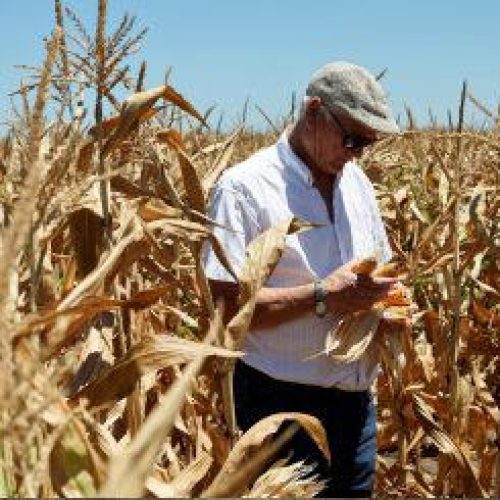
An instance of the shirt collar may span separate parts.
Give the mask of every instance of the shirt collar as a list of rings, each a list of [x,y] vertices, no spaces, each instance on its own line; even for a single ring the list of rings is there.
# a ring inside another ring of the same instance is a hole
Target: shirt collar
[[[277,143],[278,153],[285,167],[290,169],[300,177],[307,185],[312,186],[313,184],[313,178],[310,170],[300,157],[293,151],[289,143],[288,134],[289,130],[285,130],[280,137]]]

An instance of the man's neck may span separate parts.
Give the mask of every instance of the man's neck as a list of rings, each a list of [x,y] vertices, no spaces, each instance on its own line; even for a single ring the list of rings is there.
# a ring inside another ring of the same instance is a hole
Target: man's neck
[[[288,135],[289,144],[294,153],[303,161],[310,171],[312,176],[314,185],[322,191],[332,187],[336,176],[335,174],[327,173],[318,168],[312,157],[308,154],[301,137],[302,132],[300,123],[296,123],[291,129]]]

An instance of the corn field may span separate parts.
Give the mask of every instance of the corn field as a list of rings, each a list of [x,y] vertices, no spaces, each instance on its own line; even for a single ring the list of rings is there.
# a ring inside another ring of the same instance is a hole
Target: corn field
[[[238,125],[229,133],[206,126],[213,109],[203,114],[167,82],[145,91],[146,62],[134,75],[127,62],[147,33],[136,29],[135,19],[125,14],[115,33],[106,33],[106,0],[99,0],[95,34],[90,34],[76,13],[55,0],[55,29],[46,42],[46,59],[39,68],[23,68],[28,74],[16,94],[15,116],[0,144],[0,328],[2,377],[0,381],[0,492],[2,496],[87,496],[224,497],[315,496],[323,486],[311,465],[272,458],[301,425],[327,457],[330,453],[323,428],[313,416],[295,413],[270,415],[241,436],[236,430],[228,382],[252,316],[256,295],[278,260],[289,232],[307,229],[307,222],[292,220],[259,236],[247,249],[247,260],[240,278],[240,311],[225,325],[223,303],[212,298],[200,258],[203,244],[211,244],[224,265],[232,271],[225,251],[212,234],[213,223],[207,213],[211,189],[225,168],[275,140],[294,112],[262,134]],[[378,418],[377,495],[499,497],[500,493],[499,424],[500,380],[499,235],[500,117],[477,100],[464,85],[459,103],[458,123],[418,130],[409,111],[409,129],[372,146],[360,161],[375,187],[394,255],[394,265],[411,291],[411,300],[385,305],[395,311],[404,308],[407,320],[390,332],[376,326],[368,337],[349,339],[339,355],[355,359],[374,341],[383,367],[377,382]],[[481,132],[464,124],[465,107],[475,106],[489,123]],[[122,102],[116,97],[120,92],[129,96]]]

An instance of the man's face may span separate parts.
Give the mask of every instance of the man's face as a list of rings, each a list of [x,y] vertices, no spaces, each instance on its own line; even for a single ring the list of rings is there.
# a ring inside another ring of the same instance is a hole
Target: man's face
[[[309,154],[317,169],[324,173],[334,174],[340,171],[347,162],[362,155],[367,143],[377,139],[376,132],[344,115],[333,115],[327,108],[313,110],[311,118],[311,133],[309,137]]]

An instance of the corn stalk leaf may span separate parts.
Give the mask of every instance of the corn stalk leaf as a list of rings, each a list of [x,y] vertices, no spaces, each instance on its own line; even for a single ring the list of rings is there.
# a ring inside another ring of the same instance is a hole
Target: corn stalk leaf
[[[376,333],[383,315],[383,310],[379,308],[372,308],[371,310],[354,315],[350,315],[342,320],[339,325],[328,333],[326,339],[324,352],[335,362],[349,363],[360,359],[365,353],[372,341]]]
[[[121,113],[118,117],[113,117],[108,120],[102,126],[104,131],[110,133],[110,136],[103,148],[103,154],[106,155],[130,134],[137,126],[139,121],[147,119],[154,115],[158,111],[152,108],[159,98],[163,97],[167,101],[171,102],[178,106],[185,111],[193,115],[205,125],[206,124],[203,118],[192,105],[170,86],[164,85],[148,91],[139,92],[127,98],[123,105]],[[97,131],[93,132],[97,135]]]
[[[137,497],[143,494],[148,473],[160,450],[170,432],[183,405],[187,394],[191,389],[194,380],[201,368],[207,354],[205,350],[200,350],[194,360],[189,363],[182,375],[172,386],[162,401],[151,413],[139,430],[137,434],[120,456],[115,457],[111,462],[108,480],[104,487],[100,492],[100,497]],[[216,339],[222,326],[221,313],[217,310],[203,345],[206,349]]]
[[[286,460],[279,460],[274,464],[257,479],[249,492],[243,496],[250,498],[291,497],[310,498],[318,496],[326,486],[326,481],[319,479],[319,475],[313,473],[314,469],[314,465],[307,465],[302,461],[286,465]]]
[[[162,136],[169,146],[173,148],[177,156],[183,180],[185,190],[187,194],[188,204],[190,208],[204,214],[207,212],[206,207],[204,190],[197,172],[197,170],[192,160],[185,151],[180,140],[175,133]]]
[[[77,392],[71,399],[75,401],[79,399],[86,399],[90,407],[97,406],[121,399],[131,393],[137,381],[146,374],[169,366],[193,362],[202,352],[204,356],[239,357],[242,353],[205,345],[199,342],[192,341],[169,335],[146,337],[130,349],[124,357],[106,370],[95,380]]]
[[[230,349],[239,349],[243,342],[245,334],[249,327],[255,306],[256,294],[271,274],[278,262],[285,247],[286,236],[295,232],[310,229],[312,225],[293,217],[269,229],[255,238],[248,246],[246,252],[246,259],[239,276],[240,292],[239,302],[242,306],[227,326],[224,336],[226,345]]]
[[[206,475],[210,469],[213,463],[213,458],[208,452],[203,452],[178,474],[174,478],[171,483],[171,486],[182,496],[192,496],[191,494],[193,489]]]
[[[63,496],[78,494],[87,497],[96,495],[97,489],[97,485],[94,479],[92,465],[87,448],[76,431],[73,424],[71,422],[65,429],[59,437],[51,451],[49,461],[51,483],[58,495]]]
[[[433,408],[425,402],[422,398],[413,393],[413,407],[416,415],[429,437],[439,449],[443,453],[452,458],[459,467],[467,482],[468,489],[465,493],[476,497],[485,498],[488,496],[482,487],[470,461],[460,448],[455,442],[435,420],[433,414]]]
[[[205,174],[202,181],[202,185],[205,193],[208,195],[221,174],[226,169],[233,154],[234,153],[235,145],[243,130],[241,125],[225,142],[222,147],[222,151],[218,156],[209,170]]]
[[[283,423],[290,420],[296,422],[301,425],[314,441],[329,462],[331,458],[326,432],[317,418],[306,414],[290,412],[291,413],[278,413],[267,417],[259,421],[246,432],[237,442],[231,451],[219,473],[203,496],[215,496],[222,491],[226,492],[224,484],[230,481],[232,476],[259,451],[278,430]]]

